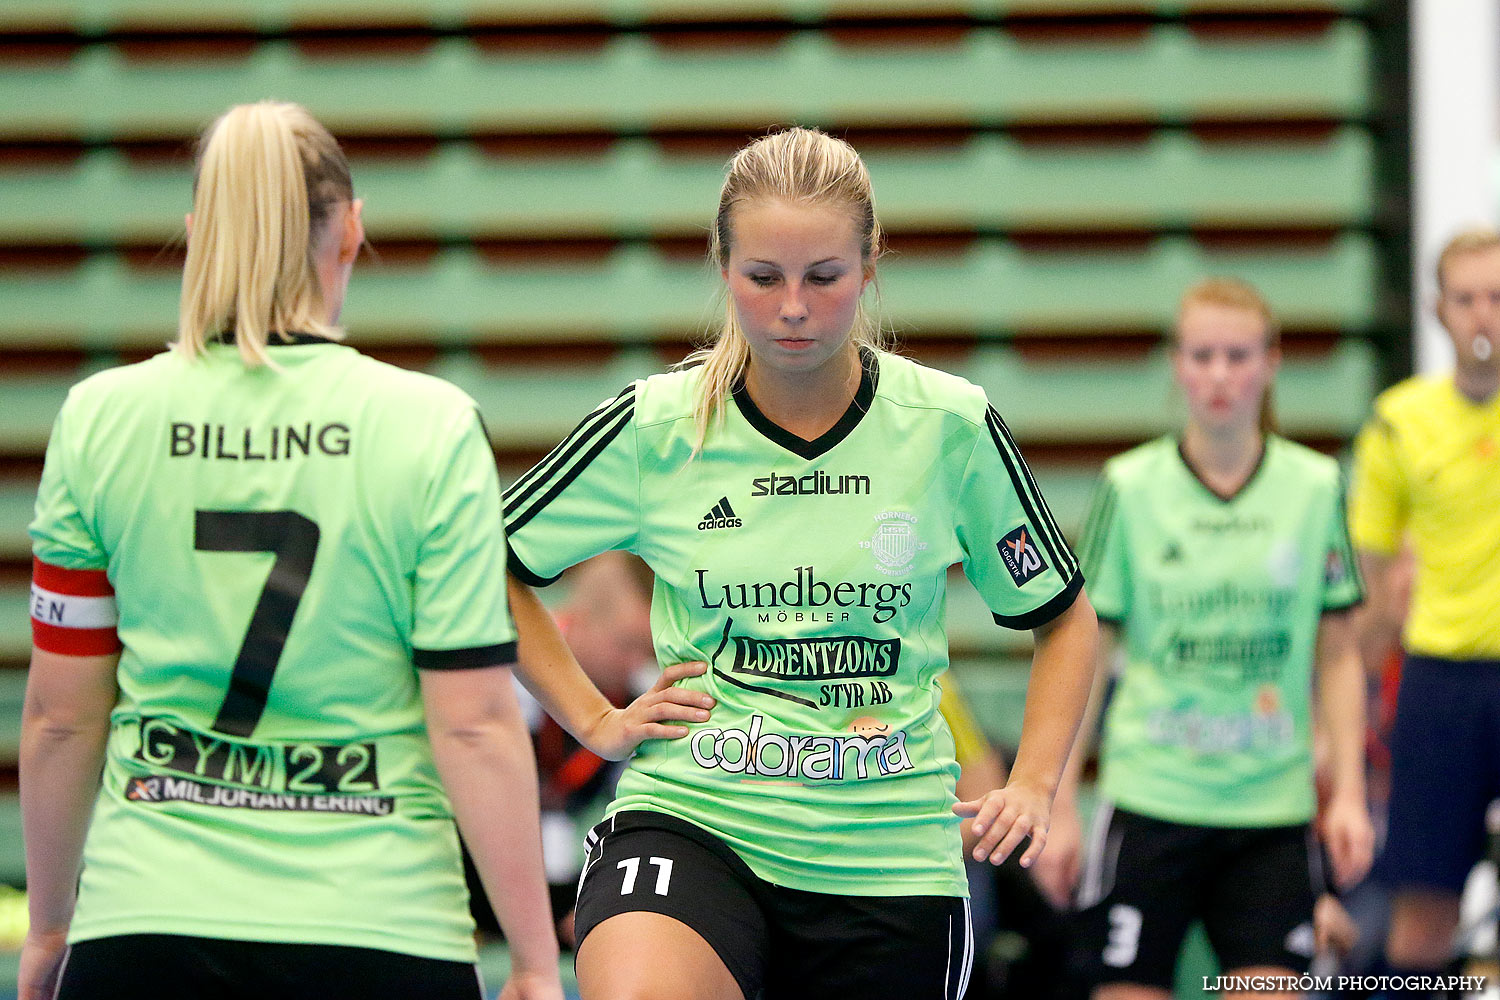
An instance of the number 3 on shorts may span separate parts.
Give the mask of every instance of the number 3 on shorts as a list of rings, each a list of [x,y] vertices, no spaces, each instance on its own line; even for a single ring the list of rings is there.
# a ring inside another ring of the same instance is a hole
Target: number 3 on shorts
[[[1116,903],[1108,912],[1110,926],[1107,943],[1102,956],[1105,964],[1114,968],[1124,968],[1133,964],[1138,952],[1142,919],[1141,911],[1137,907]]]
[[[650,857],[649,862],[659,868],[654,889],[657,895],[667,896],[673,864],[672,859],[656,857]],[[626,872],[622,886],[621,895],[629,895],[633,893],[642,858],[635,857],[621,860],[616,867]]]

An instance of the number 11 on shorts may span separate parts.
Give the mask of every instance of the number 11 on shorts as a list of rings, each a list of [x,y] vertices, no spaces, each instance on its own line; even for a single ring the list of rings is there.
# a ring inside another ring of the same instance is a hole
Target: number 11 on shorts
[[[666,896],[668,892],[673,863],[672,859],[656,857],[650,857],[649,862],[658,868],[655,889],[656,894]],[[640,865],[641,857],[626,858],[618,863],[617,868],[625,871],[625,877],[622,884],[621,895],[628,895],[633,893]]]

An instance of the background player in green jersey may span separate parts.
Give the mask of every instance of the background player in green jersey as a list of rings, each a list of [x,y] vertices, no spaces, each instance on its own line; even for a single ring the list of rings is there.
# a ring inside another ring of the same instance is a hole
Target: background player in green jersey
[[[1100,677],[1119,650],[1124,662],[1105,717],[1100,774],[1101,806],[1079,890],[1084,946],[1102,999],[1143,1000],[1168,996],[1183,935],[1192,921],[1201,918],[1227,975],[1306,972],[1314,947],[1313,917],[1320,863],[1310,825],[1315,813],[1313,715],[1327,740],[1331,794],[1320,828],[1339,885],[1359,880],[1369,866],[1373,835],[1365,804],[1363,767],[1364,687],[1349,611],[1362,597],[1347,532],[1337,463],[1272,433],[1270,392],[1279,357],[1274,319],[1259,293],[1239,280],[1211,279],[1188,290],[1178,311],[1174,364],[1189,414],[1182,436],[1158,439],[1111,460],[1105,469],[1082,544],[1093,600],[1106,627]],[[1073,800],[1079,752],[1060,796],[1055,857],[1044,858],[1043,875],[1058,893],[1073,882],[1078,826]]]
[[[567,567],[608,548],[635,550],[656,573],[652,614],[658,662],[703,664],[678,685],[683,695],[712,697],[713,719],[660,730],[684,739],[643,744],[624,773],[610,816],[593,831],[577,909],[579,987],[585,999],[890,996],[961,996],[972,957],[957,817],[972,817],[977,857],[999,862],[1029,836],[1025,865],[1042,853],[1055,786],[1086,698],[1097,630],[1076,563],[1000,418],[976,386],[877,349],[878,331],[860,304],[881,244],[868,175],[852,147],[814,130],[790,129],[751,143],[731,161],[713,230],[712,258],[728,288],[724,329],[693,366],[638,382],[591,414],[568,439],[505,493],[512,571],[527,584],[549,583]],[[947,666],[945,579],[960,562],[1001,625],[1034,630],[1037,646],[1018,755],[1007,786],[957,804],[953,739],[939,713],[939,676]],[[518,586],[511,597],[521,630],[520,673],[545,707],[557,700],[547,666],[568,660],[534,595]]]
[[[562,995],[541,867],[534,764],[508,671],[516,643],[503,589],[505,551],[494,462],[471,399],[444,382],[379,364],[338,343],[337,319],[363,231],[344,156],[330,135],[300,107],[269,102],[232,108],[208,130],[200,151],[183,287],[180,335],[173,351],[89,379],[72,390],[50,439],[35,521],[34,646],[24,710],[20,764],[31,922],[18,983],[25,1000],[61,997],[479,997],[454,818],[462,828],[510,939],[513,974],[503,996],[555,1000]]]

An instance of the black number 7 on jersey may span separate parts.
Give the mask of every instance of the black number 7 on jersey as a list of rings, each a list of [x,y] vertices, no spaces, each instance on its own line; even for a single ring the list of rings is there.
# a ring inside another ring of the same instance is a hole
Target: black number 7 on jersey
[[[317,523],[294,511],[249,512],[199,510],[195,512],[195,550],[229,552],[272,552],[276,556],[251,616],[250,623],[230,675],[229,686],[212,727],[217,732],[243,737],[250,737],[264,711],[272,680],[315,561],[320,534]]]

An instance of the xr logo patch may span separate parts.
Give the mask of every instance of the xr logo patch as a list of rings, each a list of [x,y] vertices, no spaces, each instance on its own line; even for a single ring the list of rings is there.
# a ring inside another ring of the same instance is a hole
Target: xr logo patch
[[[1021,525],[1009,532],[997,546],[1003,561],[1015,584],[1020,587],[1044,571],[1047,565],[1025,525]]]

